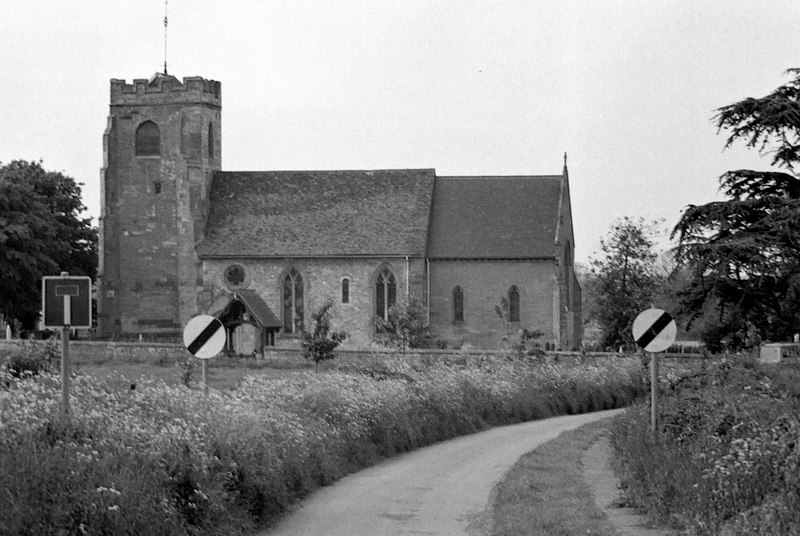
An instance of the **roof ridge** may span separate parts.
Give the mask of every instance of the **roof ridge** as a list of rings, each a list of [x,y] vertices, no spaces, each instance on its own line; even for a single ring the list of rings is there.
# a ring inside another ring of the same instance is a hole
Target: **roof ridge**
[[[562,175],[449,175],[443,176],[437,175],[437,179],[499,179],[528,178],[536,179],[537,178],[545,178],[560,179]]]
[[[266,170],[215,170],[215,173],[230,174],[244,173],[253,174],[291,173],[363,173],[386,172],[406,172],[410,171],[419,172],[431,172],[435,173],[435,168],[392,168],[390,169],[302,169]]]

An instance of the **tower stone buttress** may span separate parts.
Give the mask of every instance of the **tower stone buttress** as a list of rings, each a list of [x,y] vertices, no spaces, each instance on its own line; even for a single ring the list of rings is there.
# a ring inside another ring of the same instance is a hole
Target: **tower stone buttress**
[[[208,208],[208,195],[214,170],[221,170],[221,83],[199,77],[185,77],[182,82],[173,76],[159,74],[149,80],[137,79],[131,84],[112,78],[110,85],[110,112],[103,140],[104,166],[101,172],[100,263],[98,274],[98,329],[102,336],[123,338],[143,334],[165,337],[178,335],[190,317],[196,313],[200,271],[195,246],[203,237]]]

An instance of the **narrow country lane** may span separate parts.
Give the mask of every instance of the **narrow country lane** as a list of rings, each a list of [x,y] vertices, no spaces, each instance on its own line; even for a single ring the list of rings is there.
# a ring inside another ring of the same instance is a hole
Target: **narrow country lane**
[[[485,535],[488,527],[488,509],[492,490],[519,457],[566,431],[590,422],[615,415],[622,410],[610,410],[596,413],[553,418],[497,428],[420,449],[351,475],[332,485],[321,489],[310,497],[294,512],[262,536],[388,536],[408,535],[473,536]]]

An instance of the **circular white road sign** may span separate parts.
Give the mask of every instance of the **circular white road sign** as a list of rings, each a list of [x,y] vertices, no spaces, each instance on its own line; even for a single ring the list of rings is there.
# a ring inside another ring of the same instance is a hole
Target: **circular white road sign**
[[[203,359],[208,359],[217,355],[224,347],[226,340],[226,333],[223,325],[219,319],[209,315],[199,315],[189,320],[184,330],[183,337],[184,344],[188,351],[196,357]]]
[[[632,330],[634,339],[637,345],[649,352],[662,352],[671,346],[675,340],[677,329],[674,319],[666,312],[660,309],[651,308],[644,311],[637,316],[633,323]]]

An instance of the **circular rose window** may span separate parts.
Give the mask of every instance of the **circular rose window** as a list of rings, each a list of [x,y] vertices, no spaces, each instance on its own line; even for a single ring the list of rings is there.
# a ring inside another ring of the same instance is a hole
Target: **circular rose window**
[[[238,264],[234,264],[227,267],[224,273],[224,280],[229,287],[238,288],[245,286],[247,282],[247,273],[244,267]]]

